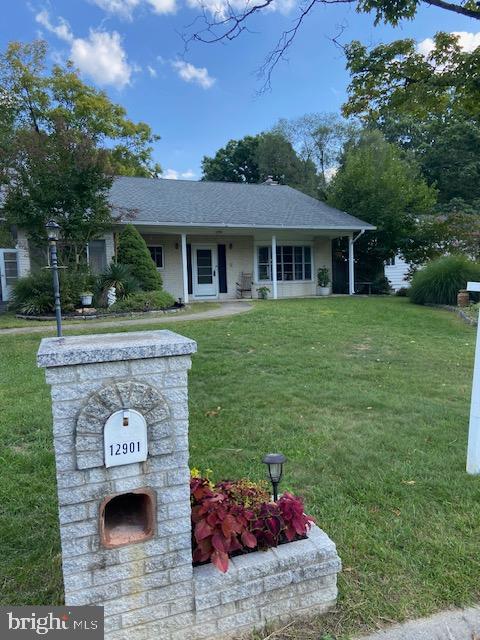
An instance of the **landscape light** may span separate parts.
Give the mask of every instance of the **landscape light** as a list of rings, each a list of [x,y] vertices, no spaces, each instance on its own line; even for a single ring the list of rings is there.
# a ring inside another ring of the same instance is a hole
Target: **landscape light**
[[[268,466],[268,471],[270,480],[272,484],[273,492],[273,498],[276,502],[278,498],[278,484],[279,484],[283,474],[283,465],[286,461],[286,457],[280,453],[270,453],[265,455],[262,462]]]

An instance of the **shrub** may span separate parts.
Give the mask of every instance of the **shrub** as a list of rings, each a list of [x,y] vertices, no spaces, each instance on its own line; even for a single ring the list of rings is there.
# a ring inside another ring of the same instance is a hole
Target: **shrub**
[[[392,292],[392,288],[390,282],[387,277],[381,275],[374,279],[371,286],[372,293],[376,295],[387,295]]]
[[[407,287],[401,287],[396,291],[395,295],[399,297],[408,297],[409,295],[409,288]]]
[[[117,257],[118,263],[124,264],[129,266],[133,275],[139,282],[142,289],[146,291],[162,290],[162,279],[152,259],[149,251],[143,238],[134,226],[130,224],[120,233]]]
[[[420,304],[437,304],[456,305],[457,295],[460,289],[466,288],[467,281],[471,280],[480,281],[480,264],[472,261],[462,255],[452,255],[434,260],[418,271],[413,275],[409,296],[413,303]]]
[[[277,546],[281,543],[305,537],[313,520],[304,514],[303,500],[287,492],[276,502],[271,502],[264,483],[256,484],[244,479],[234,482],[222,482],[215,485],[207,478],[195,476],[191,478],[192,527],[193,561],[199,563],[211,561],[220,571],[224,572],[228,570],[229,559],[232,555]]]
[[[117,299],[122,300],[139,290],[140,286],[139,282],[133,275],[131,269],[128,265],[112,262],[109,266],[107,270],[98,277],[96,291],[97,295],[102,302],[105,302],[108,291],[111,287],[115,288]]]
[[[139,292],[131,294],[127,297],[114,303],[108,310],[112,312],[135,312],[166,309],[174,306],[175,302],[174,298],[167,292],[163,291],[139,291]]]
[[[14,286],[9,307],[20,313],[28,315],[46,315],[54,312],[54,297],[51,270],[44,269],[17,280]],[[92,278],[88,273],[64,271],[62,268],[59,272],[62,312],[72,312],[80,302],[80,295],[92,286]]]

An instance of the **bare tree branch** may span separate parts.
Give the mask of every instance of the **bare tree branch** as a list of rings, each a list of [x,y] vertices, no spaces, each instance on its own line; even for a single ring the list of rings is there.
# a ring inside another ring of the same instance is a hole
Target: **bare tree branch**
[[[206,3],[201,4],[202,14],[195,19],[193,23],[186,27],[187,32],[182,35],[185,45],[185,52],[191,42],[199,42],[208,44],[223,43],[236,39],[245,31],[249,31],[247,23],[255,15],[267,9],[276,0],[262,0],[254,5],[247,0],[244,9],[238,10],[230,1],[226,0],[222,8],[212,14],[211,8]],[[307,0],[300,6],[300,10],[293,22],[293,26],[282,33],[275,46],[269,53],[258,72],[258,76],[264,80],[260,93],[270,90],[272,73],[279,62],[286,59],[286,53],[293,43],[305,19],[317,4],[327,5],[334,4],[355,4],[360,0]],[[468,8],[462,4],[443,0],[417,0],[418,4],[422,3],[475,19],[480,21],[480,7],[476,9]],[[335,45],[343,49],[338,39],[342,32],[331,39]],[[386,19],[380,7],[377,11],[377,19]],[[199,19],[204,27],[197,30],[195,27]],[[361,11],[369,11],[362,7]],[[399,11],[399,18],[403,17]]]

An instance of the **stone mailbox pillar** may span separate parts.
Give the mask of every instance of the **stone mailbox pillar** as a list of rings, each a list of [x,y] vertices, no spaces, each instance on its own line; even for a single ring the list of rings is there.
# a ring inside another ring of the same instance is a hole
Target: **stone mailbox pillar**
[[[169,331],[144,332],[78,336],[43,339],[38,354],[38,365],[46,369],[46,379],[51,391],[65,598],[66,605],[104,605],[106,638],[118,640],[135,640],[170,637],[175,628],[193,625],[194,607],[188,456],[188,411],[187,372],[190,367],[190,355],[196,351],[196,342]]]

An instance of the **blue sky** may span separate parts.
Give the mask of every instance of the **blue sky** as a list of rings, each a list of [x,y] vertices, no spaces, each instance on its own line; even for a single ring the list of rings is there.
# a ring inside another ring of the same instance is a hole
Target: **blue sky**
[[[369,46],[405,37],[414,38],[428,48],[428,40],[439,30],[463,32],[462,41],[469,48],[480,44],[480,33],[476,22],[433,7],[423,7],[414,21],[404,23],[396,28],[382,26],[374,27],[372,16],[356,14],[352,7],[344,5],[318,6],[299,33],[286,62],[280,63],[274,72],[271,91],[258,97],[257,92],[261,85],[255,73],[283,30],[290,27],[299,7],[295,0],[277,0],[277,9],[257,17],[251,25],[252,31],[225,45],[193,44],[185,55],[180,33],[199,15],[198,0],[4,0],[0,42],[2,50],[10,40],[30,41],[40,36],[49,41],[51,60],[73,58],[85,80],[103,88],[113,100],[124,105],[132,119],[146,121],[161,138],[155,148],[155,160],[161,163],[165,176],[198,179],[202,155],[211,155],[229,140],[268,129],[281,117],[289,118],[315,111],[338,111],[345,98],[349,79],[342,54],[328,39],[338,33],[339,24],[344,27],[342,42],[358,39]],[[218,4],[223,0],[206,0]]]

